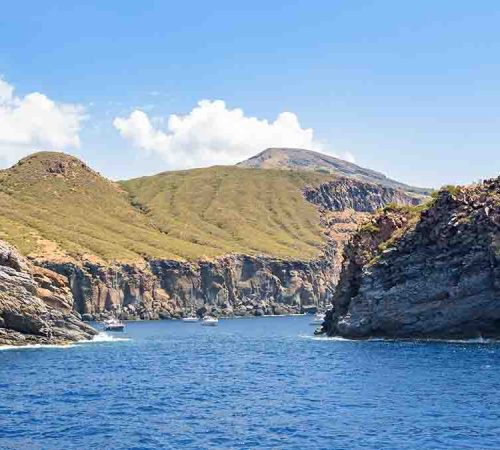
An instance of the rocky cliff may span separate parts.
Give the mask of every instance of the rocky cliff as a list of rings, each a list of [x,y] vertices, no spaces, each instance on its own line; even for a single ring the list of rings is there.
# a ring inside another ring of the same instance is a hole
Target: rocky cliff
[[[321,184],[316,187],[304,189],[304,195],[306,200],[318,206],[323,209],[331,211],[342,211],[349,209],[359,212],[368,212],[372,213],[390,203],[405,205],[417,205],[423,201],[422,196],[414,195],[401,190],[388,187],[378,184],[370,183],[344,178],[340,178]]]
[[[0,241],[0,345],[56,344],[88,339],[97,333],[93,329],[79,320],[72,311],[73,307],[73,299],[65,278],[49,270],[33,266],[22,257],[18,253],[14,248]]]
[[[149,260],[141,266],[133,265],[123,265],[105,266],[89,263],[81,265],[44,262],[45,267],[58,272],[69,280],[74,300],[74,307],[87,320],[104,318],[110,313],[117,314],[126,319],[144,319],[177,318],[194,313],[201,315],[208,313],[219,316],[274,315],[297,313],[326,306],[330,303],[333,287],[330,280],[331,265],[327,260],[310,262],[298,261],[285,261],[277,259],[239,255],[229,255],[210,261],[201,261],[189,263],[169,260]]]
[[[427,210],[420,211],[414,208],[389,208],[366,223],[347,245],[338,288],[333,299],[333,308],[327,315],[323,330],[329,334],[357,338],[374,336],[395,337],[425,337],[444,338],[500,335],[500,177],[477,185],[443,190]]]

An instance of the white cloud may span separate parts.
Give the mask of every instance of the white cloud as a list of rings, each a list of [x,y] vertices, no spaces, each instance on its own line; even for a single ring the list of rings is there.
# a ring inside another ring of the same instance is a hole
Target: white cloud
[[[0,104],[4,104],[3,103],[8,101],[12,98],[13,94],[14,88],[6,82],[4,80],[0,79]]]
[[[0,157],[10,163],[31,152],[39,150],[63,150],[69,147],[79,147],[80,143],[79,134],[81,123],[84,118],[84,109],[79,105],[59,103],[52,100],[45,95],[37,92],[31,93],[23,97],[14,96],[14,87],[0,78]]]
[[[228,109],[224,101],[218,100],[213,101],[203,100],[186,115],[171,115],[165,120],[161,118],[151,118],[142,110],[135,110],[127,117],[116,117],[113,122],[114,126],[124,138],[132,142],[135,146],[147,151],[156,153],[163,157],[171,168],[182,168],[215,164],[232,164],[249,157],[269,147],[295,147],[322,151],[322,144],[314,138],[313,128],[302,128],[296,115],[290,112],[283,112],[272,122],[254,117],[247,117],[241,109]]]

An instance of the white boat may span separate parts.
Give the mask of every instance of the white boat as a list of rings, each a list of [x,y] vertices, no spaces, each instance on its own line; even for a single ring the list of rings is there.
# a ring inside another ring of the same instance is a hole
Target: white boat
[[[217,326],[218,324],[218,320],[216,317],[206,316],[208,317],[204,317],[201,323],[204,326]]]
[[[184,322],[191,323],[198,322],[198,317],[194,316],[183,317],[182,320]]]
[[[314,317],[310,324],[313,325],[322,325],[325,319],[325,314],[323,313],[317,313]]]
[[[104,324],[104,330],[106,331],[110,331],[123,332],[125,328],[125,326],[123,322],[115,318],[111,318],[111,319],[105,321]]]

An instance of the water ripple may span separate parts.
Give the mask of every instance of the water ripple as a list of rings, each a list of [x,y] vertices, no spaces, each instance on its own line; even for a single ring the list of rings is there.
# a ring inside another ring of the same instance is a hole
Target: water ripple
[[[446,448],[500,448],[500,377],[500,344],[478,342],[408,342],[331,340],[312,337],[308,317],[284,317],[247,320],[221,320],[219,327],[209,328],[173,322],[140,322],[128,324],[126,335],[100,334],[92,343],[60,348],[35,348],[0,352],[0,449],[61,449],[101,448],[124,449],[215,449],[284,448],[288,449],[377,448],[397,449]]]

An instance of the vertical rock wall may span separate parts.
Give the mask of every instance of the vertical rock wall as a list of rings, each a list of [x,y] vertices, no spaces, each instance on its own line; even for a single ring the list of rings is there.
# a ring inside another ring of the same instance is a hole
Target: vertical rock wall
[[[500,177],[480,184],[441,192],[434,204],[412,224],[409,220],[409,211],[388,211],[378,216],[371,225],[361,230],[347,247],[338,289],[335,295],[333,311],[328,314],[324,327],[327,334],[361,338],[372,336],[401,337],[434,337],[438,338],[457,337],[500,336]]]

